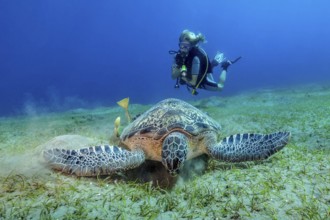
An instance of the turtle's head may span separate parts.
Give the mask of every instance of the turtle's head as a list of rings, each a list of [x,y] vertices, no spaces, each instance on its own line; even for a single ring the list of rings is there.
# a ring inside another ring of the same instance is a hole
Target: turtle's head
[[[174,176],[178,174],[186,159],[188,149],[187,144],[188,144],[187,137],[183,134],[178,132],[174,132],[172,133],[171,133],[164,139],[162,149],[162,162],[172,176]]]

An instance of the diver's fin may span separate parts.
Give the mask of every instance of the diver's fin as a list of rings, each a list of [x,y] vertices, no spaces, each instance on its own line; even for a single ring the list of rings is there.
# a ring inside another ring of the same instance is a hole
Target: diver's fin
[[[125,98],[117,102],[118,105],[125,109],[126,116],[128,120],[128,122],[131,122],[131,117],[128,110],[129,104],[129,97],[128,97],[126,98]]]
[[[240,56],[235,59],[230,61],[232,63],[230,64],[234,64],[235,63],[243,57]]]

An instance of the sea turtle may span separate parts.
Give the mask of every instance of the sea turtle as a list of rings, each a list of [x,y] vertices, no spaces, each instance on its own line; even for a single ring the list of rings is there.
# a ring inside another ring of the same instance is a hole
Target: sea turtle
[[[185,161],[203,155],[207,155],[214,159],[231,162],[237,162],[259,160],[265,159],[283,148],[288,143],[291,133],[282,131],[270,134],[256,134],[248,133],[231,135],[218,142],[218,136],[221,129],[220,125],[206,114],[195,107],[181,100],[170,98],[160,102],[138,117],[125,128],[120,136],[120,144],[117,146],[97,146],[78,149],[65,149],[55,148],[44,150],[42,155],[51,168],[67,173],[79,176],[87,176],[108,175],[120,171],[132,169],[141,165],[147,160],[152,160],[161,162],[171,175],[175,176],[180,171]]]

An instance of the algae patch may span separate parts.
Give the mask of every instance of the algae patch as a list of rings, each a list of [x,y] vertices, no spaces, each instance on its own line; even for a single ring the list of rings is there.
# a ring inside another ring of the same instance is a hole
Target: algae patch
[[[292,132],[292,140],[288,146],[269,160],[258,162],[229,165],[223,162],[211,161],[207,167],[205,173],[196,175],[188,181],[179,180],[178,184],[170,191],[151,187],[149,183],[144,184],[108,178],[78,178],[54,172],[42,166],[38,160],[38,147],[55,137],[61,135],[83,135],[104,143],[109,143],[109,138],[113,128],[113,122],[117,116],[126,117],[120,108],[105,108],[48,114],[32,117],[0,118],[0,219],[70,219],[74,218],[89,219],[127,219],[131,218],[170,219],[180,218],[231,219],[330,219],[330,184],[330,139],[329,135],[330,86],[313,85],[307,86],[278,89],[253,91],[235,96],[222,98],[216,97],[194,102],[222,125],[223,137],[233,133],[250,132],[267,132],[279,129],[284,129]],[[130,109],[133,116],[142,112],[150,106],[137,105]]]

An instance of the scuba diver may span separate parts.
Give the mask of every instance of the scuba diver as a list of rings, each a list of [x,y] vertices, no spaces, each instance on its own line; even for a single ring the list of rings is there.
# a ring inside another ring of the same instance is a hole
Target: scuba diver
[[[179,38],[179,51],[169,51],[170,54],[175,54],[174,62],[172,66],[172,79],[176,79],[177,81],[174,88],[179,88],[179,84],[183,85],[187,85],[188,90],[194,95],[198,94],[196,90],[199,89],[203,89],[211,91],[220,91],[223,89],[226,78],[227,72],[228,67],[232,64],[238,61],[242,57],[239,57],[232,61],[226,59],[223,53],[218,52],[214,58],[211,63],[206,53],[198,44],[201,42],[205,42],[205,37],[200,33],[196,34],[188,30],[183,30]],[[222,69],[221,73],[219,77],[219,83],[215,82],[213,78],[213,68],[220,65]]]

